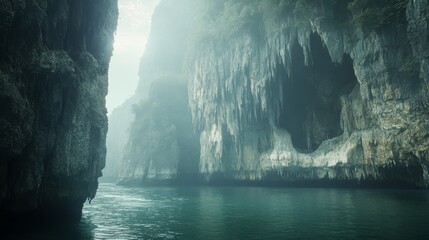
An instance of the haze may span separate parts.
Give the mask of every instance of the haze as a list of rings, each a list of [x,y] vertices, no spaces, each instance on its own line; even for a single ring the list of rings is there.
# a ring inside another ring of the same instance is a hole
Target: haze
[[[114,50],[109,69],[109,92],[106,98],[106,106],[109,114],[120,105],[134,93],[138,82],[139,60],[143,53],[150,30],[150,26],[152,14],[159,0],[119,0],[118,4],[119,10],[119,16],[117,30],[115,35]]]

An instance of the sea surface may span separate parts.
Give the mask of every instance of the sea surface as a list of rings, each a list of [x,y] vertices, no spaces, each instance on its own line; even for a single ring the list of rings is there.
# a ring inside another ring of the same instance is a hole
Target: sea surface
[[[101,183],[95,200],[84,205],[82,221],[78,224],[50,227],[25,235],[25,239],[197,239],[206,240],[215,239],[429,239],[429,191],[415,190],[383,190],[288,188],[260,187],[151,187],[133,188],[117,186],[112,183]]]

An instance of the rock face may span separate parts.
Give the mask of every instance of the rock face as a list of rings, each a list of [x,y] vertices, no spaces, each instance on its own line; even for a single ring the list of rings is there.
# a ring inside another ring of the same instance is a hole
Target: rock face
[[[0,47],[0,130],[0,208],[2,214],[20,214],[30,213],[38,217],[42,216],[79,219],[84,201],[94,198],[98,184],[97,180],[105,163],[105,138],[107,130],[105,99],[107,92],[107,78],[108,66],[112,52],[113,32],[116,30],[117,12],[117,0],[105,0],[85,1],[81,0],[39,1],[9,1],[1,0],[0,5],[0,30],[1,34]]]
[[[129,140],[124,150],[124,167],[122,173],[124,177],[121,181],[122,184],[151,184],[170,183],[171,179],[180,180],[185,180],[198,171],[199,148],[197,136],[194,133],[188,104],[187,90],[186,85],[183,79],[177,79],[170,76],[155,80],[152,84],[149,97],[139,104],[134,106],[135,119],[131,125]]]
[[[115,109],[108,117],[109,126],[109,130],[106,137],[106,145],[107,149],[106,158],[106,165],[103,171],[103,179],[110,181],[114,180],[115,181],[119,178],[122,168],[122,162],[123,152],[129,138],[130,128],[131,124],[135,118],[131,107],[139,102],[139,97],[135,95],[127,100],[119,107]]]
[[[308,1],[303,5],[282,1],[274,3],[282,12],[278,17],[267,18],[267,12],[272,6],[256,8],[233,5],[225,7],[221,12],[234,11],[245,20],[259,24],[243,24],[239,30],[228,37],[228,44],[224,45],[221,38],[206,38],[201,45],[192,65],[189,91],[191,111],[200,130],[201,156],[199,171],[209,179],[218,174],[227,179],[246,180],[266,180],[290,182],[312,182],[320,180],[370,184],[383,183],[402,184],[425,187],[429,187],[428,162],[429,145],[428,130],[428,51],[425,47],[428,39],[428,1],[383,1],[378,5],[361,1],[339,2],[329,1]],[[370,22],[371,17],[378,20]]]
[[[428,89],[429,85],[428,44],[428,2],[424,0],[338,1],[286,1],[225,1],[203,1],[194,8],[193,21],[197,26],[188,42],[186,67],[189,103],[195,129],[199,135],[200,151],[197,174],[205,181],[213,182],[217,181],[288,184],[356,184],[429,187],[429,130]],[[172,167],[179,160],[170,156]]]
[[[181,1],[168,0],[160,2],[153,15],[151,31],[146,48],[140,64],[140,82],[135,95],[115,111],[112,116],[116,116],[111,123],[116,125],[124,120],[124,115],[117,116],[115,112],[132,112],[134,116],[130,121],[130,125],[119,124],[118,128],[128,128],[129,136],[121,157],[123,164],[121,171],[121,184],[139,184],[144,183],[148,184],[167,183],[171,180],[179,178],[183,179],[190,178],[191,174],[196,174],[198,169],[199,149],[198,138],[194,131],[191,115],[188,103],[186,75],[184,69],[185,57],[188,42],[194,26],[193,7],[198,1],[192,0]],[[130,100],[138,104],[129,104]]]

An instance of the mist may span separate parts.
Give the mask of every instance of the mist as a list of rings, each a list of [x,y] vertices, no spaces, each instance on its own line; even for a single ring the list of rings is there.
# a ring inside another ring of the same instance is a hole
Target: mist
[[[151,17],[156,6],[160,0],[122,0],[118,2],[119,14],[118,23],[113,46],[113,55],[111,59],[109,70],[109,92],[106,98],[106,106],[109,114],[134,94],[136,88],[139,80],[138,76],[140,59],[144,51],[150,31]]]
[[[2,239],[360,239],[428,239],[429,211],[429,50],[428,46],[429,4],[427,0],[136,0],[11,1],[0,0],[0,215]]]
[[[405,10],[411,8],[406,1],[381,1],[372,3],[361,1],[203,1],[187,0],[181,1],[163,0],[157,6],[152,17],[150,34],[139,64],[139,80],[135,93],[111,113],[107,141],[107,163],[102,181],[112,181],[123,190],[129,187],[138,187],[142,189],[132,194],[137,198],[148,197],[150,202],[174,196],[184,197],[184,202],[167,200],[156,203],[153,211],[161,216],[156,219],[164,229],[175,229],[164,236],[181,239],[180,233],[190,239],[239,239],[265,236],[269,239],[276,239],[280,236],[295,236],[299,238],[313,238],[318,234],[311,230],[313,225],[328,229],[326,235],[334,238],[335,220],[324,216],[332,214],[342,222],[349,221],[325,205],[310,212],[318,202],[333,201],[341,208],[347,209],[356,207],[369,218],[371,206],[380,204],[380,199],[369,197],[367,191],[354,196],[350,189],[361,188],[428,188],[425,160],[408,152],[415,145],[403,144],[404,139],[426,131],[426,127],[409,128],[415,121],[407,118],[408,109],[401,108],[402,114],[391,115],[392,107],[385,99],[392,99],[398,104],[407,104],[395,94],[410,96],[425,96],[418,86],[422,80],[418,73],[418,56],[404,47],[399,53],[380,42],[385,38],[406,45],[407,21],[411,21]],[[166,223],[160,208],[178,204],[173,218],[193,223],[194,227]],[[356,236],[361,234],[352,227],[366,220],[357,220],[339,230],[341,236]],[[147,217],[141,205],[128,209],[125,203],[124,211],[139,215],[138,223]],[[346,188],[346,192],[335,192],[331,195],[322,190],[305,190],[306,188]],[[387,52],[391,57],[387,66],[378,65],[380,52]],[[265,189],[266,187],[297,188],[299,197],[286,190],[278,192]],[[398,120],[405,134],[394,138],[389,132],[398,127]],[[365,233],[375,237],[394,235],[379,235],[371,226],[365,225]],[[136,235],[149,237],[158,230],[149,228]],[[414,213],[404,217],[417,225],[418,214]],[[382,84],[398,87],[400,93],[391,93]],[[420,231],[416,228],[414,233],[396,232],[394,236],[406,236]],[[382,221],[387,213],[373,209]],[[203,207],[190,208],[186,205],[195,201]],[[396,194],[388,194],[387,198],[395,204]],[[194,223],[186,214],[200,215]],[[307,216],[303,225],[297,223],[302,215]],[[395,26],[397,32],[394,38],[388,34]],[[104,184],[104,191],[112,191],[113,187]],[[266,220],[270,224],[256,224],[261,219]],[[373,224],[387,231],[385,224]],[[274,196],[266,203],[263,196]],[[362,47],[362,43],[380,48]],[[369,201],[368,205],[359,203],[362,199]],[[244,225],[235,225],[234,220],[240,221]],[[280,223],[291,228],[276,227]],[[389,66],[396,66],[397,70],[392,70]]]

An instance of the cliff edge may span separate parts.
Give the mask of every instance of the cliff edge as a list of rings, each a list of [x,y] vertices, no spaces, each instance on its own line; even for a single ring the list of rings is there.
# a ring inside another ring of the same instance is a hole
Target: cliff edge
[[[118,12],[116,0],[100,0],[88,1],[80,0],[38,1],[22,0],[16,1],[0,0],[0,105],[0,208],[2,215],[9,215],[29,214],[37,217],[46,216],[62,219],[79,219],[83,203],[94,198],[98,185],[97,180],[105,163],[105,140],[107,129],[105,98],[107,91],[107,77],[109,61],[112,54],[113,34],[116,28]]]

